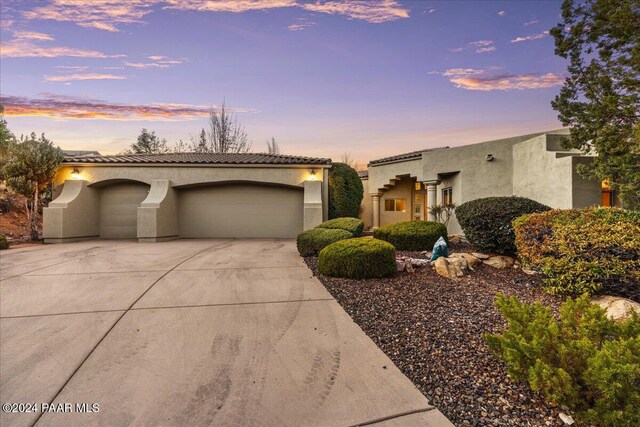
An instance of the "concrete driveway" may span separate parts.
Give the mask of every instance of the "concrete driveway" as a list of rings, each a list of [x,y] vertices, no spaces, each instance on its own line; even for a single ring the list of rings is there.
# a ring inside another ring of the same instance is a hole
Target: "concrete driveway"
[[[442,426],[451,425],[344,312],[297,255],[294,241],[285,240],[183,240],[151,244],[102,240],[13,250],[0,252],[0,403],[36,403],[37,413],[0,413],[2,426],[50,425],[359,425],[364,424]],[[82,402],[85,410],[98,403],[99,412],[79,412]],[[61,412],[42,412],[42,402],[50,407]]]

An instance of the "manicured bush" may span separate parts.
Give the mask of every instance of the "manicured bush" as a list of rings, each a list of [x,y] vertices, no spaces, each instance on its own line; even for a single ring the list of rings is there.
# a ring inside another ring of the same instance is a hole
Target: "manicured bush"
[[[329,209],[328,213],[330,219],[345,217],[359,217],[361,204],[363,196],[363,189],[362,182],[359,177],[357,171],[348,165],[343,163],[334,163],[329,171]]]
[[[525,214],[547,211],[549,207],[527,198],[512,196],[508,197],[490,197],[473,200],[462,204],[455,209],[456,217],[463,230],[465,235],[469,242],[486,251],[494,252],[502,254],[510,254],[516,252],[515,237],[512,224],[513,220]]]
[[[585,292],[596,293],[603,288],[615,287],[619,289],[637,289],[640,285],[640,212],[613,208],[595,208],[576,210],[555,210],[537,214],[526,215],[514,221],[516,240],[519,256],[524,265],[542,272],[547,290],[554,293],[581,294]]]
[[[551,310],[539,303],[531,304],[522,303],[516,297],[507,297],[499,294],[496,303],[498,309],[507,321],[508,328],[499,334],[485,334],[489,348],[505,361],[510,377],[515,380],[528,382],[533,391],[541,393],[553,404],[568,407],[574,414],[578,422],[587,425],[614,426],[640,426],[640,322],[640,318],[635,314],[624,323],[616,323],[607,317],[604,310],[590,302],[587,294],[575,300],[568,298],[561,308],[559,321],[555,320]]]
[[[325,247],[335,242],[342,240],[351,238],[352,234],[348,231],[339,229],[315,228],[300,233],[297,237],[297,247],[301,256],[316,256]]]
[[[7,249],[9,248],[9,244],[6,237],[3,233],[0,233],[0,250]]]
[[[408,221],[382,226],[374,231],[374,238],[386,241],[392,244],[397,250],[431,250],[437,240],[441,237],[447,240],[447,227],[441,223],[428,221]]]
[[[369,238],[354,238],[336,242],[321,250],[318,259],[318,268],[321,273],[327,276],[358,279],[386,277],[395,274],[396,270],[395,254],[397,250],[390,244],[380,240]]]
[[[348,231],[354,236],[352,237],[358,237],[362,236],[363,231],[364,227],[364,222],[357,218],[343,217],[329,220],[324,222],[317,226],[318,228],[335,229],[340,229]]]

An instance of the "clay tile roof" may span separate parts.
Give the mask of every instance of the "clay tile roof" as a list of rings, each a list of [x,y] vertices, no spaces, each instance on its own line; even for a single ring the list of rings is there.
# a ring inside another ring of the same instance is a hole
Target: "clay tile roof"
[[[318,158],[298,156],[282,155],[275,155],[263,153],[168,153],[164,154],[134,154],[99,156],[69,156],[65,158],[64,163],[71,164],[75,163],[108,164],[184,164],[239,165],[327,165],[331,164],[331,160],[326,158]]]
[[[422,153],[427,152],[438,150],[446,149],[450,148],[447,146],[442,147],[436,147],[424,149],[407,153],[397,155],[375,160],[370,161],[369,164],[372,165],[390,162],[420,158],[422,157]]]
[[[368,178],[368,170],[360,170],[362,171],[358,171],[358,175],[361,179],[365,179]]]

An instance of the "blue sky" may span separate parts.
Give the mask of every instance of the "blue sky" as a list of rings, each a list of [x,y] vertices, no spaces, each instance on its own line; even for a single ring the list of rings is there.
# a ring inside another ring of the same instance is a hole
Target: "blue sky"
[[[347,151],[360,163],[395,153],[442,145],[458,145],[560,127],[550,103],[561,87],[567,63],[554,55],[553,39],[547,33],[559,20],[561,1],[402,1],[230,0],[91,0],[8,1],[2,3],[1,95],[7,121],[13,133],[44,132],[57,144],[67,149],[96,149],[104,153],[116,153],[132,143],[144,126],[170,141],[187,140],[205,126],[208,107],[227,101],[246,128],[256,152],[266,150],[265,140],[275,136],[284,153],[338,158]]]

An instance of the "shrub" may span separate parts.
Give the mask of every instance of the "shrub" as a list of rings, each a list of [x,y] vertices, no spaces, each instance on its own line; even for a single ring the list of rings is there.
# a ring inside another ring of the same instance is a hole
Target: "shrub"
[[[447,241],[447,231],[446,226],[440,223],[427,221],[407,221],[384,226],[374,230],[374,238],[386,241],[392,244],[397,250],[431,250],[437,240],[442,237]]]
[[[357,218],[343,217],[329,220],[324,222],[317,226],[318,228],[335,229],[340,229],[348,231],[354,236],[352,237],[358,237],[362,236],[363,231],[364,227],[364,222]]]
[[[640,319],[634,312],[631,318],[621,324],[608,319],[604,310],[590,302],[587,294],[575,300],[569,298],[560,309],[560,321],[555,321],[551,310],[539,303],[531,304],[522,303],[516,297],[508,297],[498,294],[496,305],[509,326],[500,334],[485,334],[489,348],[505,361],[510,376],[517,381],[527,381],[533,390],[542,394],[553,404],[567,407],[574,411],[578,422],[606,426],[640,426]]]
[[[361,204],[363,196],[363,186],[356,170],[344,163],[334,163],[329,171],[329,219],[344,217],[359,217]]]
[[[9,244],[6,237],[3,233],[0,233],[0,250],[7,249],[9,248]]]
[[[455,211],[457,219],[463,230],[465,235],[469,242],[484,250],[504,254],[510,254],[516,251],[514,233],[512,223],[514,219],[526,214],[546,211],[550,208],[533,200],[522,197],[511,196],[507,197],[491,197],[478,199],[467,202],[457,207]]]
[[[354,238],[336,242],[326,247],[320,251],[318,262],[319,271],[326,276],[349,278],[357,279],[387,277],[396,273],[395,249],[392,245],[384,241],[368,238]]]
[[[336,229],[314,228],[300,233],[297,237],[297,247],[301,256],[316,256],[325,247],[337,241],[351,238],[352,234],[346,230]]]
[[[556,210],[524,216],[514,221],[517,248],[523,264],[531,268],[538,269],[543,273],[547,290],[554,293],[580,294],[585,292],[596,293],[604,287],[617,287],[635,289],[640,285],[640,212],[613,208],[597,208],[577,210]]]

